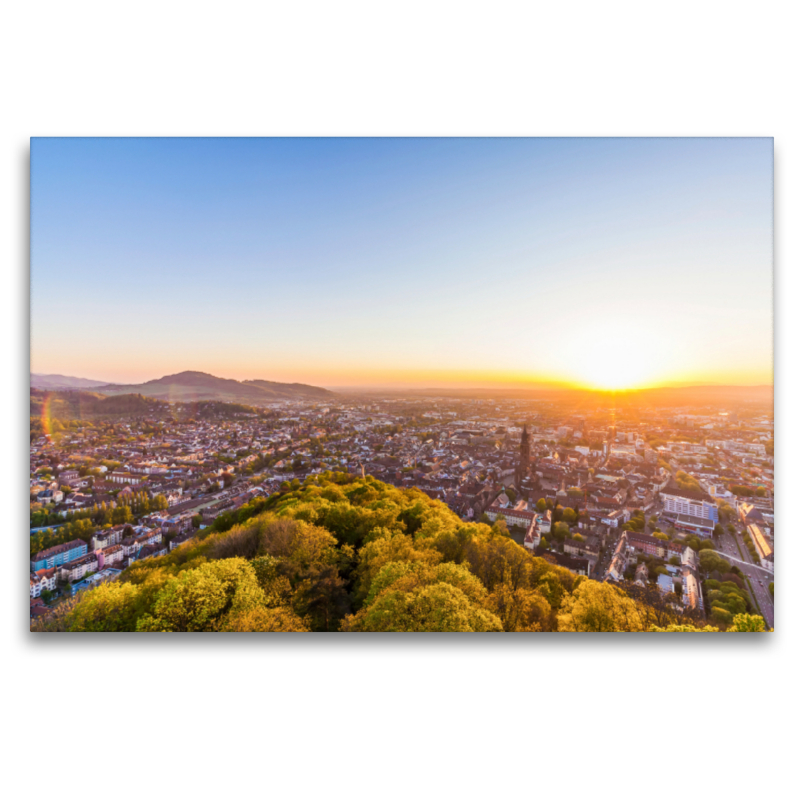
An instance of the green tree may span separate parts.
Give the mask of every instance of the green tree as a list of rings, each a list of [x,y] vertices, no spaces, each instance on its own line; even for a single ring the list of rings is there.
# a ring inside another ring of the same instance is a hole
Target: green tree
[[[152,613],[146,614],[138,620],[137,629],[145,631],[209,631],[217,629],[227,613],[238,616],[259,606],[266,607],[266,598],[257,581],[253,567],[244,559],[232,558],[202,564],[196,569],[184,572],[169,580],[156,598]]]
[[[76,606],[70,617],[70,629],[74,631],[92,632],[125,631],[135,630],[137,619],[145,611],[141,586],[116,581],[102,584],[87,592]]]
[[[492,532],[497,535],[506,536],[506,537],[510,535],[509,529],[506,520],[503,516],[498,516],[492,528]]]
[[[716,571],[723,573],[730,571],[730,563],[714,551],[705,549],[699,553],[699,562],[701,571],[707,574]]]
[[[634,600],[619,588],[606,583],[599,583],[595,581],[587,581],[580,584],[574,592],[564,599],[558,618],[558,630],[563,631],[607,632],[616,631],[636,632],[649,629],[647,616]]]
[[[729,632],[766,632],[765,622],[763,618],[759,616],[750,614],[736,614],[733,619],[733,623],[728,629]]]
[[[551,537],[560,543],[563,543],[569,534],[569,526],[563,522],[556,522],[551,529]]]
[[[113,509],[112,516],[112,524],[116,525],[123,524],[127,524],[133,522],[133,514],[130,507],[127,505],[120,505]]]
[[[474,603],[459,589],[447,583],[437,583],[407,592],[390,589],[380,594],[373,603],[357,615],[346,618],[342,630],[357,631],[402,631],[415,632],[438,631],[450,632],[489,631],[502,631],[502,623],[496,615]]]
[[[497,587],[489,599],[489,607],[501,621],[504,630],[508,632],[515,632],[526,631],[530,632],[548,630],[550,626],[551,608],[549,603],[539,591],[522,587],[514,589],[508,584],[504,583]]]
[[[252,608],[229,615],[221,625],[220,630],[224,632],[306,632],[310,630],[304,620],[299,617],[289,608],[268,608],[257,606]]]
[[[350,605],[345,582],[341,577],[336,566],[313,564],[304,574],[295,591],[294,607],[298,615],[310,620],[312,630],[321,631],[333,631],[338,630],[340,620],[348,613]]]
[[[719,624],[728,625],[733,621],[733,615],[725,607],[718,605],[712,605],[711,613],[710,616],[713,621]]]
[[[718,504],[720,518],[723,522],[727,522],[735,518],[736,514],[735,510],[725,501],[719,501],[719,506]]]

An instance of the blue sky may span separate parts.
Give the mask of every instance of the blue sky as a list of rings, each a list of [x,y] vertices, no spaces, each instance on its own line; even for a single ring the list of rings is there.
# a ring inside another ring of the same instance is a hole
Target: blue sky
[[[772,380],[772,139],[33,139],[31,156],[32,370],[132,382],[194,368],[228,377],[303,381],[325,385],[492,385],[496,383],[764,383]]]

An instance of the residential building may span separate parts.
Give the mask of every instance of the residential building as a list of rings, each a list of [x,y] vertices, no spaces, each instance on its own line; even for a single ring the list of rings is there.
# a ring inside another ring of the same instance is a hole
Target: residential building
[[[627,531],[627,537],[628,547],[631,551],[635,551],[654,556],[664,559],[668,557],[668,542],[649,535],[632,531]]]
[[[536,520],[535,520],[530,523],[523,541],[524,547],[532,551],[536,549],[541,544],[541,534],[537,525]]]
[[[563,554],[557,552],[549,553],[554,559],[558,565],[566,568],[575,574],[580,575],[588,576],[590,572],[590,565],[588,560],[584,558],[576,558]]]
[[[105,549],[113,545],[117,545],[122,541],[124,526],[116,526],[109,529],[97,531],[92,537],[91,542],[91,550]]]
[[[82,578],[88,573],[97,571],[98,567],[98,559],[96,553],[90,553],[60,566],[58,572],[59,578],[73,583]]]
[[[101,554],[103,563],[98,565],[103,569],[119,564],[124,560],[125,556],[124,550],[122,544],[115,544],[98,552],[98,557],[100,560]]]
[[[30,579],[30,598],[38,598],[44,590],[54,591],[56,587],[56,577],[57,567],[49,569],[43,569],[31,574]]]
[[[688,608],[704,610],[703,598],[697,574],[691,567],[684,566],[681,573],[682,585],[682,603]]]
[[[170,552],[181,545],[193,538],[193,531],[186,531],[175,536],[169,543],[169,550]]]
[[[660,574],[657,580],[657,585],[659,589],[664,595],[675,591],[674,583],[673,579],[670,575]]]
[[[60,566],[87,554],[88,550],[87,544],[81,540],[77,539],[69,542],[54,546],[38,553],[31,560],[31,571],[36,572],[42,569],[49,569]]]

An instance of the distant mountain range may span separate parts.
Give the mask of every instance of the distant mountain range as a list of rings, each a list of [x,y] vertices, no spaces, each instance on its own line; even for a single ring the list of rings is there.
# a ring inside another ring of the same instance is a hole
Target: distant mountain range
[[[31,373],[30,378],[30,382],[31,388],[50,390],[75,389],[89,389],[104,385],[107,382],[54,374],[39,374]]]
[[[203,372],[187,371],[134,385],[118,384],[60,375],[31,374],[31,388],[53,391],[64,390],[87,390],[107,396],[130,394],[171,402],[216,401],[257,406],[276,401],[298,399],[325,401],[338,396],[328,389],[299,383],[284,383],[262,380],[239,381],[221,378]],[[394,396],[410,396],[499,399],[503,398],[534,399],[557,402],[566,401],[613,403],[620,405],[639,404],[658,406],[709,405],[733,405],[741,403],[773,404],[773,385],[743,386],[701,386],[667,387],[615,392],[601,392],[557,387],[474,389],[436,388],[422,389],[344,389],[345,394],[372,394]]]
[[[31,387],[45,390],[86,389],[107,396],[133,394],[170,402],[215,401],[255,405],[284,400],[301,399],[323,400],[333,398],[335,393],[323,388],[297,383],[290,384],[259,380],[239,381],[221,378],[203,372],[187,371],[134,385],[122,384],[111,384],[66,376],[31,374]]]
[[[735,386],[712,385],[675,387],[660,387],[630,392],[634,399],[638,398],[652,404],[675,405],[682,403],[687,403],[699,405],[730,404],[745,403],[772,404],[774,399],[774,386],[769,385]]]
[[[664,387],[611,392],[562,387],[512,388],[445,388],[364,390],[364,394],[396,396],[415,396],[463,399],[526,399],[553,402],[584,402],[588,404],[645,405],[661,407],[737,405],[742,404],[773,404],[773,385],[736,386],[704,385],[698,386]]]

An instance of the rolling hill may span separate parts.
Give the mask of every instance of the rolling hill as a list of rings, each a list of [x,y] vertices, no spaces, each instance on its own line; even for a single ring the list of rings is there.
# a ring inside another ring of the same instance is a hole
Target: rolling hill
[[[329,390],[322,388],[299,383],[286,384],[262,380],[247,380],[243,384],[255,386],[267,392],[280,394],[284,394],[288,392],[295,394],[299,394],[305,397],[317,397],[324,399],[332,397],[334,393]]]
[[[257,406],[283,400],[306,399],[324,400],[334,397],[334,393],[323,388],[298,384],[287,384],[260,380],[240,381],[221,378],[203,372],[187,371],[167,376],[136,385],[110,384],[96,387],[94,391],[107,395],[134,394],[170,402],[190,402],[211,400]]]
[[[56,374],[41,374],[31,373],[30,378],[30,384],[31,388],[47,390],[74,389],[92,389],[104,385],[105,382]]]

